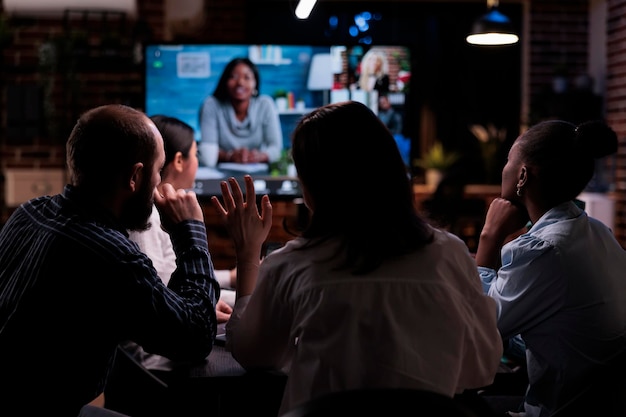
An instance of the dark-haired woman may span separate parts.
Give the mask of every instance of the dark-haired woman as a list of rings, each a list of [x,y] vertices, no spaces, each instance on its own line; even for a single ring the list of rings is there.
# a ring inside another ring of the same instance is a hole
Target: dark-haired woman
[[[464,243],[456,236],[428,225],[415,211],[411,182],[392,134],[370,109],[358,102],[344,102],[318,108],[302,118],[293,133],[292,154],[306,204],[312,214],[304,234],[268,255],[259,266],[259,252],[271,226],[271,205],[267,195],[262,197],[259,216],[252,178],[246,177],[246,202],[235,179],[222,183],[224,206],[214,197],[213,202],[225,221],[234,240],[237,257],[237,297],[233,313],[227,325],[227,343],[237,361],[247,368],[285,369],[289,374],[281,408],[281,413],[322,394],[357,388],[410,388],[427,390],[452,397],[468,388],[478,388],[492,383],[500,361],[502,345],[495,321],[495,304],[482,290],[474,261]]]
[[[206,98],[201,107],[200,118],[201,140],[199,146],[201,160],[205,166],[213,167],[219,162],[252,163],[272,163],[280,158],[283,145],[283,137],[277,108],[271,97],[259,94],[260,83],[259,72],[255,64],[247,58],[235,58],[228,63],[222,73],[213,95]]]
[[[162,135],[165,152],[165,162],[161,170],[161,180],[160,187],[167,182],[177,189],[192,189],[198,168],[197,144],[194,138],[194,132],[191,126],[179,119],[164,115],[155,115],[150,118]],[[167,285],[177,267],[176,256],[170,236],[161,226],[161,218],[157,209],[153,207],[150,219],[151,227],[147,230],[129,230],[129,238],[138,244],[142,251],[150,257],[163,282]],[[222,288],[216,311],[219,324],[228,321],[231,309],[229,305],[233,305],[235,296],[233,291],[228,289],[234,287],[235,272],[231,270],[214,270],[215,276]]]
[[[488,211],[477,249],[476,259],[484,286],[497,303],[498,326],[504,339],[521,334],[526,346],[527,368],[530,385],[525,397],[524,412],[526,416],[548,416],[574,399],[613,359],[626,350],[626,253],[607,226],[589,216],[572,201],[584,190],[594,173],[594,159],[616,153],[617,137],[612,129],[600,121],[589,122],[576,126],[565,121],[544,121],[532,127],[518,138],[510,149],[507,163],[502,172],[502,198],[494,200]],[[505,245],[506,238],[529,221],[533,227]],[[607,402],[605,398],[595,398],[595,408]],[[608,415],[594,413],[573,415]]]

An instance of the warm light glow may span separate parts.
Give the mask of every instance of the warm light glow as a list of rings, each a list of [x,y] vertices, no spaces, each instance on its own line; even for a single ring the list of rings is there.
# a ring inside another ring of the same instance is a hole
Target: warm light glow
[[[317,0],[300,0],[297,6],[296,5],[295,13],[296,17],[300,19],[307,19],[309,16]]]
[[[65,10],[69,9],[78,10],[107,10],[124,12],[132,16],[136,15],[136,8],[137,10],[136,0],[3,0],[4,4],[4,9],[7,13],[12,14],[39,15],[38,14],[62,13]]]
[[[466,39],[468,43],[476,45],[507,45],[516,43],[519,39],[518,35],[507,33],[495,33],[485,33],[468,35]]]

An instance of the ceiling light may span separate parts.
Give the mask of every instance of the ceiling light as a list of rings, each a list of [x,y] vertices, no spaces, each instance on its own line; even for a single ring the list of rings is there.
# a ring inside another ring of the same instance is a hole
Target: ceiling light
[[[510,20],[498,10],[498,0],[487,0],[488,9],[487,13],[474,22],[471,33],[466,38],[468,43],[476,45],[507,45],[517,43],[519,38],[513,29]]]
[[[295,12],[296,17],[300,19],[307,19],[309,16],[317,0],[300,0],[296,7]]]

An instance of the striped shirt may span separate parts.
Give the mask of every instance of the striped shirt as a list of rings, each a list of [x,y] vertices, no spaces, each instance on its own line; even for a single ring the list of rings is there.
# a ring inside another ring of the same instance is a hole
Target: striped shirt
[[[170,234],[179,265],[166,288],[151,261],[128,236],[126,231],[109,213],[82,196],[78,188],[67,185],[62,194],[37,198],[23,204],[15,211],[0,231],[0,382],[4,388],[0,393],[0,415],[10,415],[16,407],[34,415],[44,415],[53,411],[60,415],[78,415],[80,407],[102,392],[118,344],[129,339],[141,345],[146,351],[160,354],[174,360],[202,360],[210,353],[216,332],[215,306],[219,291],[208,249],[205,226],[200,220],[180,222]]]

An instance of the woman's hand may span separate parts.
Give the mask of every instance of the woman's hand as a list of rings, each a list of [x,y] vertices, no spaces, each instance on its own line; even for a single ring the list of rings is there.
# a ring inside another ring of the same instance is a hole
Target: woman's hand
[[[237,180],[232,177],[220,183],[224,205],[214,196],[212,201],[220,217],[226,226],[233,240],[238,258],[238,262],[243,260],[259,262],[262,245],[268,236],[272,221],[272,207],[268,196],[264,195],[261,200],[261,212],[260,216],[256,202],[256,196],[253,181],[250,175],[245,175],[244,180],[247,194],[245,199]]]
[[[232,313],[232,308],[225,302],[219,299],[216,305],[216,310],[217,322],[220,323],[224,323],[228,321]]]
[[[497,269],[499,261],[499,253],[508,236],[519,232],[520,229],[525,226],[528,221],[528,215],[525,209],[514,204],[510,201],[502,198],[497,198],[492,201],[489,207],[480,237],[476,255],[476,261],[478,266],[482,266]]]
[[[528,215],[524,208],[514,204],[510,201],[502,198],[495,198],[490,205],[487,213],[483,230],[487,233],[502,239],[503,241],[509,235],[516,232],[527,224],[528,220]]]
[[[268,162],[268,158],[267,154],[256,149],[240,148],[228,153],[228,160],[232,162],[239,163],[255,163]]]
[[[244,178],[246,189],[246,196],[245,200],[238,182],[232,177],[220,183],[223,197],[224,205],[214,196],[212,202],[233,240],[237,259],[237,297],[251,294],[256,284],[256,280],[260,259],[262,246],[268,235],[272,224],[272,207],[268,196],[264,195],[261,200],[261,211],[260,216],[257,206],[254,185],[251,176],[247,175]]]

